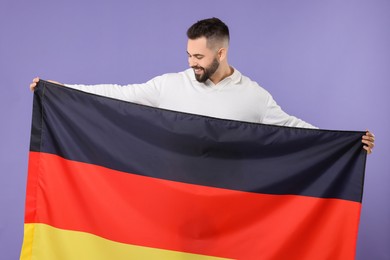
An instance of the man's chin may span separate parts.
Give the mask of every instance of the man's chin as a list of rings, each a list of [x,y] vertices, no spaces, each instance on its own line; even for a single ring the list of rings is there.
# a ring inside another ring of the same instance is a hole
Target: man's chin
[[[207,78],[203,76],[205,75],[203,74],[195,74],[195,77],[198,82],[203,83],[207,81]]]
[[[208,79],[204,79],[204,73],[203,71],[199,73],[195,72],[195,71],[194,69],[194,74],[197,81],[203,83]]]

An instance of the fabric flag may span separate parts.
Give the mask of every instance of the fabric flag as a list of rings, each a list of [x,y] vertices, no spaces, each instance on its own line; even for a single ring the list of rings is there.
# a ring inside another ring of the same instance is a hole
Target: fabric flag
[[[366,156],[361,143],[362,132],[291,128],[220,119],[154,108],[86,93],[41,80],[34,94],[33,113],[25,215],[25,230],[21,259],[51,260],[56,259],[255,259],[291,260],[354,259],[361,205]]]

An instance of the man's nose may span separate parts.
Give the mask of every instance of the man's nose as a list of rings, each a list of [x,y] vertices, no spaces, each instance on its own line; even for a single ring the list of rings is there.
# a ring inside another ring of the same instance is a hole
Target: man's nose
[[[188,60],[189,66],[192,67],[197,66],[198,65],[196,61],[195,62],[194,58],[189,57]]]

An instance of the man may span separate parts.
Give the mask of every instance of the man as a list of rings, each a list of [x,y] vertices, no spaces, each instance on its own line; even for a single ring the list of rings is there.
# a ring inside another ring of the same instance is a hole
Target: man
[[[100,95],[156,107],[184,112],[234,120],[294,127],[315,128],[312,125],[285,113],[277,104],[269,93],[255,82],[244,76],[236,69],[229,65],[228,61],[229,35],[229,29],[222,21],[216,18],[200,20],[187,30],[188,42],[187,47],[188,61],[191,68],[179,73],[171,73],[156,77],[144,84],[135,84],[123,86],[115,85],[64,85],[68,87]],[[362,142],[366,151],[371,154],[374,145],[374,135],[368,131],[362,138]],[[35,87],[40,78],[35,78],[30,86],[32,91]]]

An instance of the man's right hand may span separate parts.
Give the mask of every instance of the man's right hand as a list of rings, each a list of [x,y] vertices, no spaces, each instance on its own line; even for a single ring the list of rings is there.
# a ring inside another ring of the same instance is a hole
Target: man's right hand
[[[34,91],[40,79],[38,78],[40,77],[36,77],[36,79],[35,77],[30,85],[30,90],[33,91]],[[56,84],[63,85],[63,84],[52,80],[48,80],[48,81]]]
[[[35,88],[37,85],[40,79],[38,78],[40,77],[36,77],[36,79],[35,77],[30,85],[30,90],[33,91],[35,90]]]

